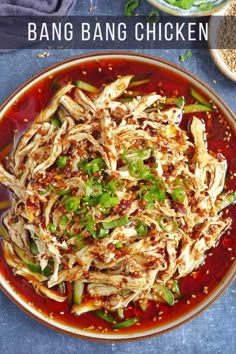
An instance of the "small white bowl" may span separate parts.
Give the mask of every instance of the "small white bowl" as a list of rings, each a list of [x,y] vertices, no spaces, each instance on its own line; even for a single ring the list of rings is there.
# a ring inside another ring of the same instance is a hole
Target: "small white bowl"
[[[217,34],[223,17],[227,12],[232,4],[228,4],[228,6],[211,16],[209,23],[209,36],[208,41],[209,51],[212,58],[214,62],[221,72],[227,77],[233,81],[236,82],[236,72],[231,71],[230,69],[225,62],[221,54],[219,49],[217,49]],[[235,51],[236,53],[236,49],[234,49]]]
[[[172,5],[166,1],[164,0],[147,0],[150,4],[159,9],[162,11],[175,16],[196,17],[210,16],[214,13],[219,11],[225,7],[228,3],[232,1],[233,0],[213,0],[213,7],[210,9],[204,11],[199,9],[200,2],[196,2],[190,9],[183,9],[179,7]]]

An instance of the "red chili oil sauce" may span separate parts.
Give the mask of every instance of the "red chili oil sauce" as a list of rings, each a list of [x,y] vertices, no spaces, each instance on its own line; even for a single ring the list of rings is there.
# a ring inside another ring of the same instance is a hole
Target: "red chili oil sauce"
[[[46,105],[57,89],[69,82],[79,79],[99,87],[116,79],[118,75],[132,74],[138,76],[150,74],[151,82],[136,88],[144,93],[155,92],[168,97],[184,96],[188,104],[196,102],[190,94],[190,84],[185,79],[166,70],[158,68],[149,64],[131,60],[108,59],[100,61],[96,60],[74,66],[42,80],[30,89],[11,106],[0,123],[0,159],[7,155],[13,145],[13,140],[18,141],[20,137],[29,126],[34,118]],[[231,266],[235,258],[236,232],[236,221],[233,217],[236,211],[236,205],[228,207],[228,214],[233,219],[231,231],[222,236],[216,248],[210,250],[204,264],[191,274],[180,280],[180,290],[182,295],[173,307],[163,303],[150,302],[147,310],[143,311],[137,306],[130,305],[125,311],[125,317],[140,316],[142,320],[139,325],[118,331],[133,332],[147,330],[172,321],[187,313],[210,294],[219,283]],[[19,276],[14,276],[11,268],[6,265],[1,250],[0,257],[0,271],[5,278],[9,280],[16,292],[21,294],[24,299],[42,312],[60,322],[69,324],[76,327],[98,331],[98,327],[111,331],[107,322],[98,318],[92,313],[87,313],[78,317],[70,313],[71,301],[60,303],[38,295],[25,279]],[[236,136],[219,111],[214,111],[209,114],[201,113],[194,113],[194,115],[204,120],[206,124],[209,149],[220,152],[226,157],[228,164],[227,189],[236,191],[236,179],[233,175],[236,171],[236,160],[235,156]],[[181,126],[188,131],[193,114],[185,114]],[[5,200],[10,195],[3,186],[0,186],[0,201]],[[67,289],[69,295],[72,289]]]

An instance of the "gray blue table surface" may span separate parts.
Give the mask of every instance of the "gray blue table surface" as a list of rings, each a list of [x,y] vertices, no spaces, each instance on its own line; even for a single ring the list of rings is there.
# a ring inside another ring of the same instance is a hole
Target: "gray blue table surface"
[[[57,332],[42,325],[24,313],[0,291],[0,354],[43,354],[47,353],[58,354],[71,354],[75,353],[88,354],[109,354],[113,353],[122,354],[212,354],[220,353],[225,354],[236,354],[236,288],[234,282],[217,301],[206,310],[191,321],[176,329],[163,335],[141,341],[124,343],[96,343],[71,337]],[[95,47],[88,50],[71,49],[67,50],[49,50],[50,56],[43,59],[36,57],[40,50],[32,48],[0,54],[0,104],[4,101],[17,87],[36,73],[56,62],[77,55],[96,51]],[[207,50],[194,50],[192,59],[183,63],[179,63],[179,55],[184,51],[179,49],[163,50],[154,49],[152,50],[137,50],[137,52],[149,54],[165,59],[180,66],[195,75],[206,83],[222,97],[234,113],[236,113],[236,85],[224,76],[214,64]],[[123,14],[125,1],[96,0],[92,4],[97,7],[91,15],[109,14]],[[80,14],[87,15],[90,4],[90,0],[83,0],[77,2],[72,14]],[[152,7],[143,0],[141,4],[141,10],[145,15]]]

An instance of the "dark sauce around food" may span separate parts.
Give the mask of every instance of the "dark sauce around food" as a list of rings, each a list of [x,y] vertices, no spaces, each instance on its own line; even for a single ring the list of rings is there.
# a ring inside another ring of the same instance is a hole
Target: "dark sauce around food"
[[[144,93],[156,92],[164,96],[171,97],[184,96],[188,104],[194,103],[195,99],[190,94],[190,84],[181,77],[163,69],[139,61],[111,59],[112,60],[93,61],[77,65],[61,71],[54,76],[50,76],[40,81],[15,102],[6,113],[0,124],[0,159],[7,163],[4,157],[8,155],[12,147],[18,142],[20,137],[29,126],[34,117],[44,108],[57,89],[69,82],[80,79],[99,87],[116,79],[118,75],[132,74],[138,76],[150,74],[151,82],[136,88]],[[204,264],[191,274],[180,280],[180,290],[182,295],[173,306],[162,303],[149,302],[148,310],[142,311],[139,307],[129,306],[125,311],[125,317],[128,318],[137,315],[143,320],[133,327],[119,330],[119,332],[134,332],[147,330],[170,322],[187,313],[206,298],[220,282],[234,262],[236,245],[236,220],[233,216],[236,211],[236,205],[228,208],[226,212],[233,220],[231,230],[222,236],[216,248],[210,250]],[[0,272],[12,285],[16,292],[36,309],[57,321],[79,328],[106,333],[112,332],[108,323],[91,313],[87,313],[78,317],[70,314],[71,302],[59,303],[38,295],[25,279],[14,275],[10,267],[6,265],[1,250],[0,259]],[[216,152],[220,152],[226,157],[228,164],[227,190],[236,190],[236,160],[235,156],[236,136],[220,112],[216,110],[209,113],[194,113],[194,115],[204,120],[206,124],[208,144],[209,149]],[[189,123],[193,114],[184,114],[181,126],[189,131]],[[10,195],[2,185],[0,191],[0,201],[6,200]],[[67,288],[67,293],[71,295],[71,289]]]

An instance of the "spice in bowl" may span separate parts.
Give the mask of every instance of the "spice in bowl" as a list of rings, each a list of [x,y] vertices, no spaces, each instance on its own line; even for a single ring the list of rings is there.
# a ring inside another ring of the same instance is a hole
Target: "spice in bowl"
[[[232,1],[225,13],[223,18],[220,22],[217,33],[217,46],[219,50],[220,55],[224,62],[232,73],[236,74],[236,28],[235,24],[236,8],[236,1]]]

